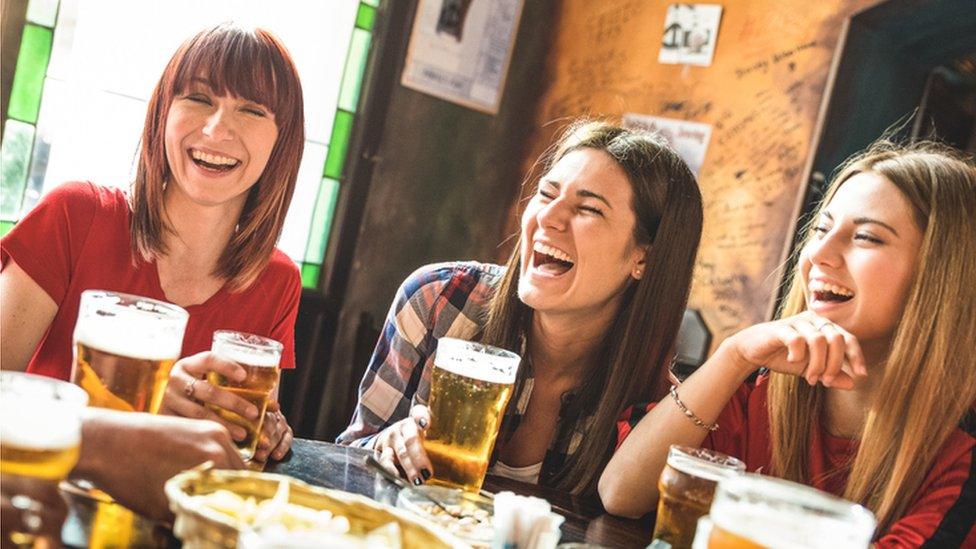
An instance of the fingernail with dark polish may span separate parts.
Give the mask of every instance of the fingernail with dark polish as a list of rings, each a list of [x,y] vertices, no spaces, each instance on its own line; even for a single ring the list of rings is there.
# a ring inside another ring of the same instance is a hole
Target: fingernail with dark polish
[[[428,422],[426,418],[420,418],[418,422],[421,428],[422,428],[426,429],[428,425]]]
[[[421,472],[422,477],[423,475],[424,480],[428,480],[431,476],[431,472],[430,471],[426,469],[422,469]]]
[[[417,486],[421,485],[422,481],[420,477],[416,477],[415,479],[414,477],[413,483],[416,487]]]

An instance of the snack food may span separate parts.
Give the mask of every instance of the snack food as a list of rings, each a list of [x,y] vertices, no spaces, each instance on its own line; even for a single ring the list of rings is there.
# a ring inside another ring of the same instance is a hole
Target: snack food
[[[491,545],[494,536],[493,513],[493,505],[491,500],[479,495],[464,492],[460,490],[437,486],[424,486],[410,490],[401,491],[396,504],[434,523],[459,538],[478,547],[487,547]],[[448,510],[461,518],[453,516],[419,494],[411,493],[420,491],[428,493],[445,504]]]

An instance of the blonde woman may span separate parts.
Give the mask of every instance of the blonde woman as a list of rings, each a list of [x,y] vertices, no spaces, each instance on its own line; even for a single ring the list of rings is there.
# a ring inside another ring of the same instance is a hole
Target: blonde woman
[[[976,169],[972,160],[931,142],[904,147],[882,142],[849,161],[832,183],[802,247],[791,289],[779,320],[753,326],[729,338],[697,372],[645,414],[626,413],[618,426],[621,443],[600,480],[599,493],[609,512],[636,517],[654,509],[658,496],[654,480],[661,473],[670,444],[710,447],[743,458],[749,469],[805,483],[867,506],[878,518],[878,547],[976,545],[976,444],[973,405],[976,395],[976,237]],[[742,384],[759,366],[770,370],[754,384]]]

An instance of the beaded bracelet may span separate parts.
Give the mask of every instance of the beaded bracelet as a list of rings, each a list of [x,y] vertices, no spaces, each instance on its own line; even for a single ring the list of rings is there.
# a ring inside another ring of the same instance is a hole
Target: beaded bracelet
[[[684,415],[692,421],[697,426],[707,431],[714,431],[718,429],[718,424],[716,423],[709,424],[705,422],[690,410],[680,399],[677,393],[676,386],[672,385],[669,391],[670,395]]]

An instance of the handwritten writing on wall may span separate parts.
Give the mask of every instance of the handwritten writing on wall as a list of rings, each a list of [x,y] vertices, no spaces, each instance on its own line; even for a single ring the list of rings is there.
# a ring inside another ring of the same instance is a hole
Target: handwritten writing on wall
[[[523,162],[527,170],[568,120],[587,115],[619,120],[624,111],[679,118],[713,125],[713,134],[699,179],[705,203],[705,228],[694,277],[690,307],[700,309],[715,337],[715,345],[739,329],[770,318],[803,187],[806,167],[831,63],[844,19],[878,0],[827,0],[812,3],[806,0],[726,1],[713,64],[709,67],[662,65],[656,61],[668,2],[636,0],[564,1],[547,64],[547,82],[533,130],[531,155]]]

